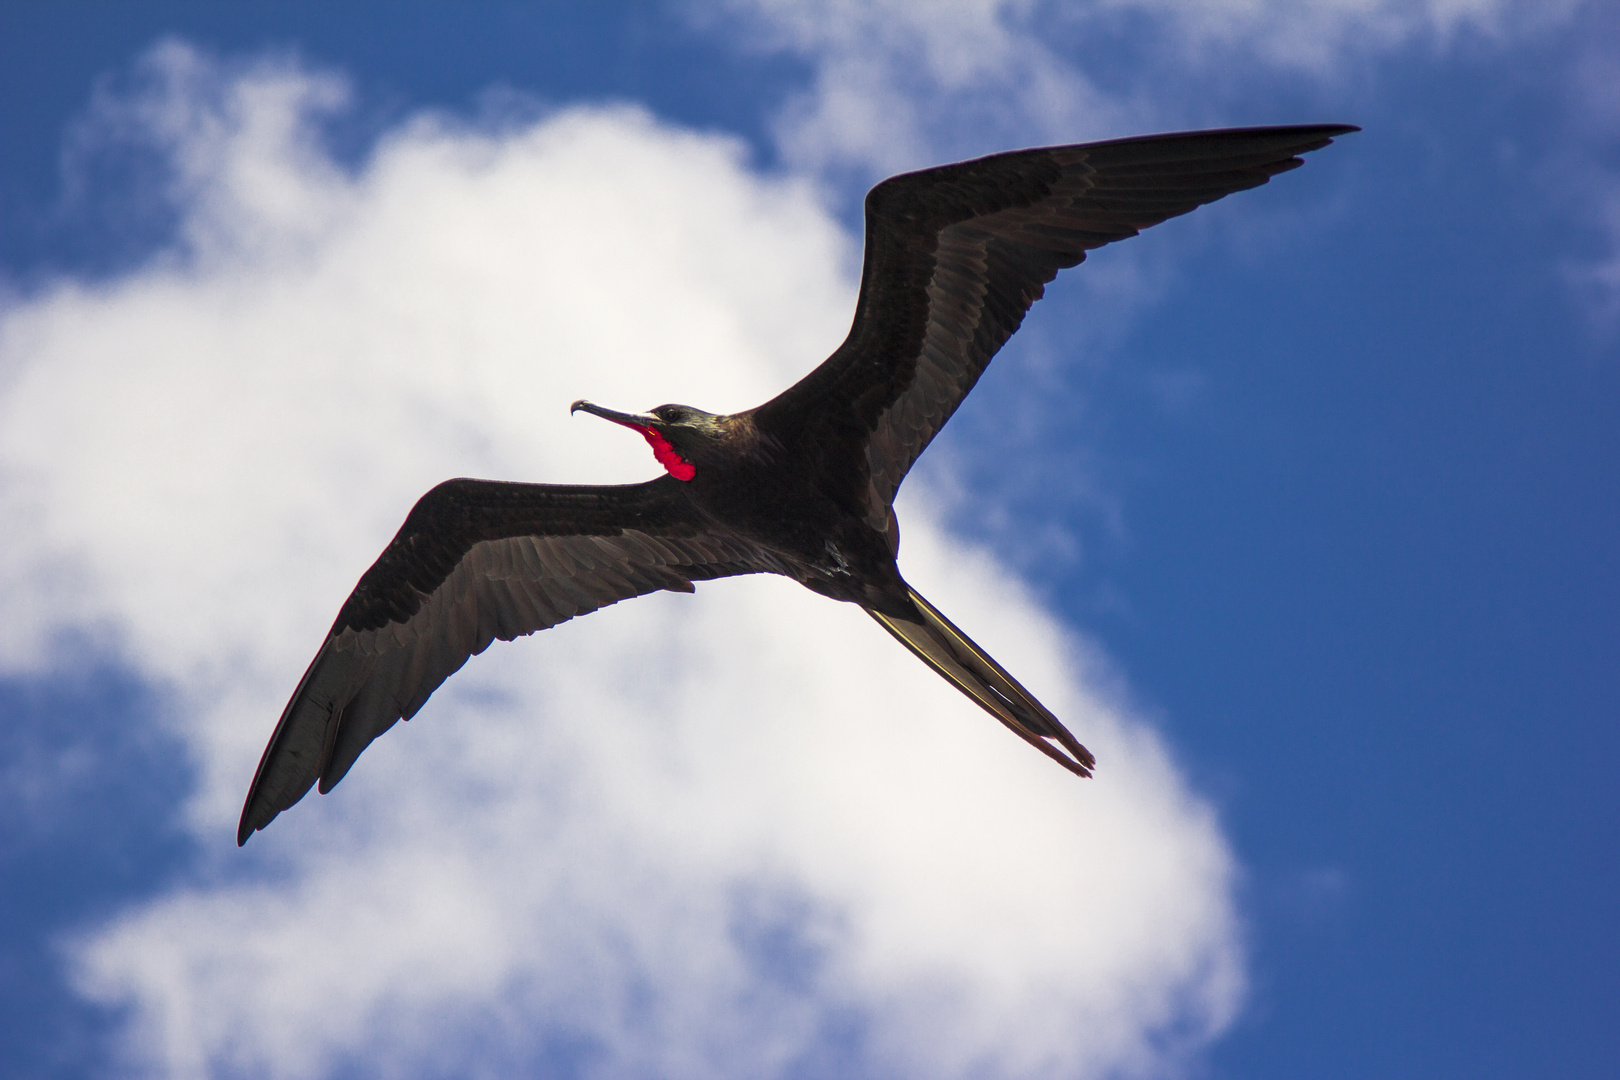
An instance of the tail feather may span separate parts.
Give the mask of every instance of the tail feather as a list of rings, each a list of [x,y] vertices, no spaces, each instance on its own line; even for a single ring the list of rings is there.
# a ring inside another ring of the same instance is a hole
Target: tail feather
[[[1091,753],[1021,684],[912,588],[909,595],[925,621],[921,623],[896,618],[868,608],[864,610],[906,647],[1020,737],[1079,776],[1090,777],[1096,761]]]

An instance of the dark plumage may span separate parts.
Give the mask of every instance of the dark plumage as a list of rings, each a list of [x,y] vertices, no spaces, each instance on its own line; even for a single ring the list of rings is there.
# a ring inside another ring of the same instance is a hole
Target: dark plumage
[[[849,336],[832,356],[793,387],[756,409],[724,417],[673,404],[642,414],[617,413],[582,401],[573,406],[643,432],[668,474],[643,484],[592,488],[451,479],[426,494],[352,593],[284,711],[258,767],[239,825],[239,844],[319,782],[323,794],[340,780],[369,743],[401,718],[409,719],[444,680],[497,638],[508,641],[627,598],[662,589],[691,592],[695,581],[748,573],[781,573],[830,598],[859,604],[911,650],[1021,737],[1080,776],[1089,776],[1094,758],[1039,702],[904,582],[895,564],[900,534],[891,503],[903,478],[1055,275],[1094,249],[1303,164],[1297,155],[1323,147],[1353,126],[1318,125],[1186,133],[1007,153],[890,178],[868,193],[861,293]]]

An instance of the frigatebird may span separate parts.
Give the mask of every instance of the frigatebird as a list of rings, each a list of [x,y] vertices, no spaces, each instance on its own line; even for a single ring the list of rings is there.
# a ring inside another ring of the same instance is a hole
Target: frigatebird
[[[692,592],[696,581],[753,573],[780,573],[831,599],[858,604],[911,651],[1019,736],[1080,777],[1090,776],[1095,758],[1034,696],[904,581],[896,565],[900,534],[892,503],[902,480],[1060,269],[1078,265],[1088,252],[1303,164],[1300,156],[1358,128],[1348,125],[1313,125],[1179,133],[1010,152],[888,178],[867,193],[863,274],[852,329],[832,356],[779,396],[751,410],[724,416],[673,403],[642,413],[620,413],[580,399],[571,406],[641,433],[667,474],[645,483],[617,486],[567,486],[456,479],[437,485],[416,503],[396,536],[356,585],[281,715],[252,782],[238,829],[239,845],[318,784],[323,795],[342,779],[366,746],[400,719],[410,719],[448,677],[497,639],[509,641],[628,598],[660,590]]]

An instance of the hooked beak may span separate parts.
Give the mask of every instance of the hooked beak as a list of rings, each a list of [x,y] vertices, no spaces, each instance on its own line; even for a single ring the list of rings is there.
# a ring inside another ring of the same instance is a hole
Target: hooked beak
[[[656,416],[649,414],[630,414],[617,412],[594,404],[584,399],[574,401],[570,408],[570,414],[580,411],[584,411],[615,423],[638,430],[655,429],[661,427],[663,422]]]

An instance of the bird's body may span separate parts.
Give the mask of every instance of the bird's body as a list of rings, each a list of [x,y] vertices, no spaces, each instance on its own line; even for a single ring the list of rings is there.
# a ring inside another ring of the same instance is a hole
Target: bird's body
[[[443,680],[496,639],[510,640],[626,598],[659,590],[692,591],[694,581],[748,573],[780,573],[831,599],[859,604],[902,643],[1022,738],[1079,775],[1090,776],[1093,757],[1036,699],[908,585],[898,570],[899,527],[891,504],[902,479],[1054,276],[1096,248],[1301,164],[1297,156],[1355,128],[1323,125],[1192,133],[1015,152],[890,178],[869,192],[861,295],[850,334],[833,356],[775,399],[747,412],[720,416],[677,404],[628,415],[580,401],[573,406],[642,432],[668,475],[637,485],[588,487],[452,479],[426,494],[352,593],[281,717],[250,789],[238,833],[240,844],[318,782],[323,793],[340,780],[365,746],[399,719],[411,717]]]

